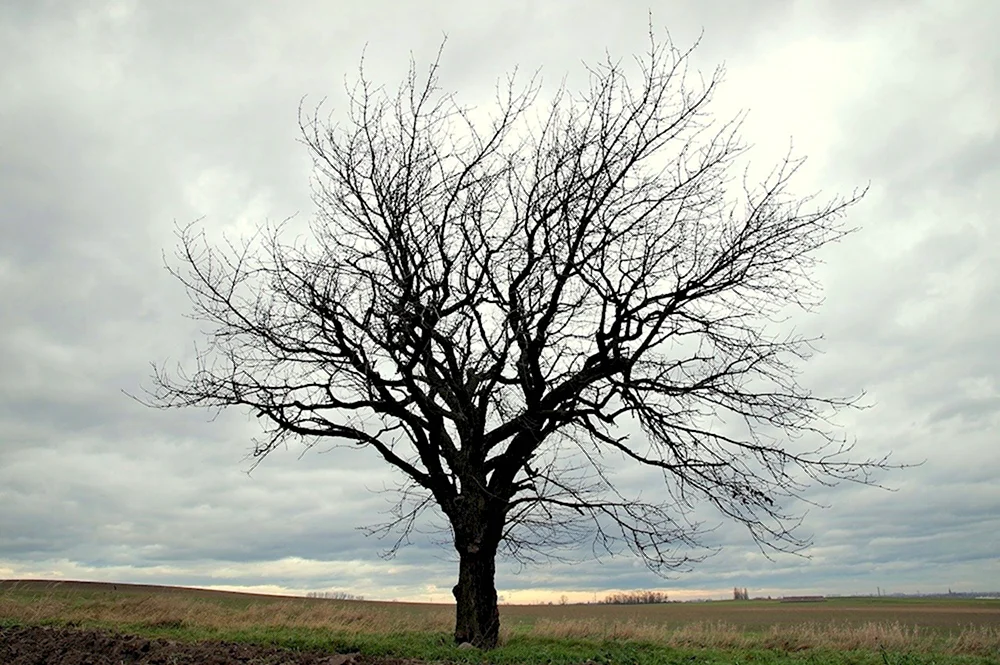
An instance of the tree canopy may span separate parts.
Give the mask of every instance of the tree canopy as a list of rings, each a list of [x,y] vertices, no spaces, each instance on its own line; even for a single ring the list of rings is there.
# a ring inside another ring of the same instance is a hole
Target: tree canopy
[[[629,550],[661,574],[692,561],[700,527],[687,516],[704,501],[746,527],[763,549],[796,550],[805,545],[790,505],[813,483],[868,482],[886,459],[852,460],[850,446],[828,419],[857,398],[815,395],[797,382],[797,365],[811,355],[813,341],[788,331],[780,319],[791,308],[809,309],[819,303],[819,287],[812,277],[818,250],[851,232],[842,217],[863,193],[822,201],[788,191],[801,161],[788,156],[761,183],[733,187],[733,169],[748,150],[739,137],[742,116],[718,124],[708,112],[723,71],[694,85],[687,72],[689,53],[651,36],[648,51],[630,62],[610,58],[590,68],[587,88],[546,94],[538,78],[499,84],[492,114],[475,112],[439,87],[439,56],[423,74],[415,63],[395,94],[373,84],[361,72],[340,122],[299,109],[303,142],[313,158],[315,215],[309,237],[289,239],[282,225],[263,225],[256,236],[224,247],[212,246],[194,224],[180,229],[178,261],[169,268],[186,286],[197,317],[212,326],[194,371],[157,369],[150,402],[159,406],[243,407],[258,417],[264,432],[252,453],[259,461],[288,440],[335,441],[373,451],[407,479],[389,529],[403,542],[422,510],[433,506],[447,518],[460,562],[456,640],[492,647],[498,636],[494,563],[499,553],[530,561],[591,537],[597,552]],[[662,472],[662,492],[637,496],[618,490],[611,468],[624,463]]]

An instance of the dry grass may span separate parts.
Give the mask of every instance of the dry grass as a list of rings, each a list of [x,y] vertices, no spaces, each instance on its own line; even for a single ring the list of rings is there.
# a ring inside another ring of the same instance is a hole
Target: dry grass
[[[763,648],[791,652],[809,649],[906,651],[927,653],[940,652],[982,655],[1000,655],[1000,626],[966,626],[945,634],[900,623],[867,623],[859,625],[844,623],[804,623],[772,626],[764,631],[748,631],[745,627],[723,622],[696,622],[672,628],[650,623],[603,622],[592,620],[540,620],[527,633],[531,635],[552,638],[630,640],[680,647],[739,649]]]
[[[62,621],[77,623],[134,624],[232,630],[293,627],[326,629],[349,633],[417,632],[441,632],[453,628],[453,610],[442,605],[429,611],[403,611],[377,607],[374,603],[304,599],[256,599],[246,603],[229,603],[211,598],[187,597],[175,594],[109,593],[75,598],[70,594],[52,592],[30,596],[26,594],[0,593],[0,617],[35,623]]]
[[[875,611],[864,599],[790,611],[777,603],[722,603],[682,604],[645,608],[603,606],[503,607],[504,623],[502,638],[508,642],[513,636],[544,639],[636,641],[676,647],[731,649],[772,649],[789,652],[811,649],[934,652],[1000,656],[1000,602],[966,603],[886,603]],[[453,606],[274,597],[180,590],[156,591],[123,586],[116,592],[109,587],[12,586],[0,584],[0,620],[34,623],[49,622],[220,631],[269,631],[285,629],[313,629],[349,635],[416,633],[446,634],[453,628]],[[868,620],[894,615],[898,618],[894,620]],[[919,617],[909,622],[897,617]]]

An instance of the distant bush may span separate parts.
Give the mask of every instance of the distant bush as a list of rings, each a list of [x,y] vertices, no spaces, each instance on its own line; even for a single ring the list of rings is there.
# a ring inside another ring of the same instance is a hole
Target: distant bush
[[[307,593],[306,598],[317,598],[337,600],[364,600],[363,596],[348,593],[340,591],[316,591]]]
[[[668,602],[668,594],[660,591],[637,590],[629,592],[621,592],[607,595],[599,604],[620,605],[656,604]]]

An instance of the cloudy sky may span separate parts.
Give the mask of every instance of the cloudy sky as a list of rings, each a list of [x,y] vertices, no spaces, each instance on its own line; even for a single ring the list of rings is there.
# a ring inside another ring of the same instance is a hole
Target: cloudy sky
[[[1000,589],[1000,225],[1000,139],[996,117],[1000,102],[1000,4],[989,0],[894,1],[696,0],[642,3],[581,0],[358,2],[8,0],[0,4],[0,541],[0,578],[64,578],[283,591],[342,590],[379,599],[449,600],[457,569],[451,553],[426,536],[388,562],[377,555],[387,545],[356,530],[390,506],[381,489],[394,480],[371,453],[280,451],[249,475],[245,455],[256,426],[243,414],[147,410],[122,394],[148,382],[149,362],[189,358],[198,335],[183,289],[164,271],[161,253],[174,248],[174,225],[202,218],[209,232],[244,233],[259,221],[311,215],[308,154],[296,140],[298,100],[327,98],[335,112],[366,44],[370,78],[392,85],[405,74],[410,52],[425,63],[447,33],[442,82],[468,104],[488,101],[495,80],[514,67],[541,69],[547,81],[581,81],[582,62],[643,49],[649,8],[681,47],[705,34],[692,62],[707,73],[723,62],[729,71],[714,111],[721,120],[748,108],[745,132],[755,163],[769,164],[789,146],[810,159],[795,188],[847,193],[870,182],[872,190],[850,217],[862,230],[824,255],[825,306],[804,325],[825,333],[824,354],[805,367],[804,383],[832,394],[867,390],[873,407],[843,419],[864,456],[893,452],[897,462],[926,462],[883,478],[896,492],[851,486],[809,495],[830,508],[811,508],[804,525],[815,541],[809,557],[762,558],[746,532],[722,523],[708,541],[723,550],[690,572],[662,582],[628,556],[578,565],[501,566],[497,585],[506,599],[525,601],[568,595],[585,601],[610,589],[663,588],[678,598],[725,596],[735,584],[758,594]]]

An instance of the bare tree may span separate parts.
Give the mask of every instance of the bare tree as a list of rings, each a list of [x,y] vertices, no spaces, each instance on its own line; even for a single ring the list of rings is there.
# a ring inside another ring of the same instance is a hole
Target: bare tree
[[[265,434],[255,442],[255,463],[288,440],[333,441],[374,451],[407,478],[388,529],[403,543],[423,509],[433,508],[446,518],[458,557],[456,641],[492,648],[500,630],[494,571],[498,554],[529,561],[592,537],[596,554],[629,550],[660,574],[690,563],[701,532],[690,511],[704,501],[745,527],[763,550],[796,550],[808,544],[795,531],[798,520],[786,507],[813,483],[868,482],[885,459],[855,461],[827,418],[856,400],[814,395],[796,382],[795,363],[811,355],[811,340],[779,331],[784,309],[817,305],[819,287],[810,277],[817,250],[849,233],[841,216],[861,195],[819,203],[790,196],[786,187],[801,162],[786,158],[759,184],[730,188],[732,166],[746,151],[738,136],[742,117],[718,125],[706,113],[722,73],[692,85],[687,74],[689,54],[650,35],[649,51],[629,62],[609,59],[589,69],[589,86],[577,95],[562,88],[545,99],[537,77],[520,87],[512,77],[499,86],[492,116],[462,106],[438,85],[439,54],[424,76],[414,65],[395,95],[371,84],[361,71],[341,125],[300,110],[300,128],[315,165],[312,236],[288,242],[282,226],[264,225],[254,238],[218,248],[192,226],[179,230],[179,264],[169,269],[187,288],[196,317],[212,325],[194,371],[156,369],[148,403],[163,407],[245,407],[260,419]],[[659,496],[627,496],[614,485],[610,464],[631,463],[663,474],[664,490]]]
[[[601,603],[603,604],[626,605],[649,604],[656,604],[667,603],[669,600],[668,594],[664,592],[652,590],[638,590],[629,592],[617,592],[612,594],[608,594]]]

